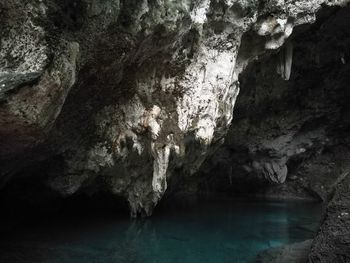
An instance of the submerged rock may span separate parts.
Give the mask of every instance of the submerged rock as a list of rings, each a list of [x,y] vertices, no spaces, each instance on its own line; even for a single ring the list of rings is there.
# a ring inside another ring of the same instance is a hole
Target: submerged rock
[[[269,249],[259,254],[257,258],[257,263],[281,263],[285,262],[292,263],[306,263],[308,259],[308,255],[310,251],[312,240],[307,240],[302,242],[296,243],[289,245]]]

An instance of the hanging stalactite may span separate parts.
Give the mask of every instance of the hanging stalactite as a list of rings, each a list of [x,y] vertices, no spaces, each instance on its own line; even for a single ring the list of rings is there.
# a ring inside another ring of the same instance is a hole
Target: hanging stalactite
[[[283,49],[281,49],[279,56],[279,61],[277,67],[277,73],[281,75],[281,77],[285,80],[289,80],[291,75],[292,64],[293,56],[293,45],[291,42],[287,42],[289,43],[286,43]]]

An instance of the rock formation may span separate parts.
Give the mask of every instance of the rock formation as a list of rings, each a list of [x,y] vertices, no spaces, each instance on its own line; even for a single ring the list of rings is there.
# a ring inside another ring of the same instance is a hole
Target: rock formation
[[[311,246],[311,250],[296,257],[292,248],[288,247],[267,252],[261,260],[285,262],[282,260],[290,257],[301,262],[350,262],[349,239],[349,169],[350,165],[349,130],[349,76],[350,32],[347,26],[350,22],[349,6],[343,9],[327,8],[320,11],[316,23],[296,28],[286,44],[275,53],[251,63],[240,77],[241,91],[235,106],[233,122],[223,146],[218,149],[214,155],[205,162],[198,176],[201,180],[193,180],[196,191],[213,191],[240,192],[265,195],[270,198],[285,199],[314,198],[328,202],[321,228]],[[288,59],[289,54],[294,59]]]
[[[127,200],[133,217],[150,214],[169,186],[186,188],[192,191],[251,192],[279,198],[316,198],[329,202],[320,231],[311,245],[309,262],[349,262],[349,230],[350,108],[349,104],[350,40],[350,8],[346,0],[283,1],[279,0],[183,0],[179,1],[157,0],[9,0],[0,3],[0,202],[7,196],[22,196],[25,200],[48,199],[53,196],[68,197],[78,193],[109,193]],[[276,253],[288,258],[290,247]]]
[[[277,52],[261,58],[250,65],[240,77],[241,89],[234,111],[234,119],[224,145],[204,164],[201,175],[208,179],[207,185],[220,187],[226,185],[228,191],[230,180],[233,185],[246,180],[252,187],[251,192],[255,191],[254,185],[258,180],[263,184],[269,182],[276,186],[267,195],[274,194],[283,197],[301,196],[303,191],[305,196],[310,195],[326,201],[331,190],[332,186],[340,175],[347,171],[350,164],[349,136],[347,132],[350,124],[347,115],[350,109],[347,102],[350,98],[348,88],[350,68],[348,62],[350,51],[349,46],[350,42],[348,24],[350,20],[349,6],[343,9],[330,8],[319,11],[317,23],[297,27],[286,44]],[[287,58],[292,55],[293,59]],[[286,182],[287,184],[277,185]]]
[[[29,1],[10,0],[0,3],[1,40],[0,53],[0,185],[4,186],[14,179],[32,176],[31,185],[38,175],[41,183],[63,196],[68,196],[80,191],[90,192],[107,191],[127,199],[133,216],[140,214],[149,215],[166,190],[168,179],[179,174],[187,176],[195,173],[207,156],[220,145],[231,123],[234,105],[239,91],[238,77],[252,61],[280,48],[296,27],[315,22],[316,12],[324,6],[343,5],[348,1],[279,1],[212,0],[190,1],[121,0]],[[257,159],[249,169],[257,170],[277,183],[286,180],[288,158],[279,157],[267,160]],[[290,79],[294,52],[298,47],[286,43],[280,54],[277,66],[279,74],[285,79]],[[312,135],[305,135],[283,152],[303,151],[303,146],[313,139]],[[287,142],[296,134],[289,133],[278,139]],[[342,64],[346,64],[347,53],[339,54]],[[275,142],[275,146],[280,147],[284,142]]]
[[[343,178],[336,183],[334,191],[326,210],[326,214],[321,227],[312,245],[309,260],[311,263],[322,262],[349,262],[350,260],[350,206],[350,197],[349,193],[350,187],[350,182],[349,171],[345,173]]]

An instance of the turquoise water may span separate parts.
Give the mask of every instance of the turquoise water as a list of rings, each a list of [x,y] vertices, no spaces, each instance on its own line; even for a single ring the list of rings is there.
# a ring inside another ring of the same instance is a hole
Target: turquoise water
[[[199,202],[185,200],[181,202],[169,202],[166,209],[160,209],[152,218],[145,220],[131,220],[111,215],[97,216],[67,216],[49,220],[35,221],[7,232],[7,236],[2,234],[0,245],[0,262],[87,263],[91,262],[116,263],[223,263],[254,262],[257,253],[265,249],[308,239],[313,237],[318,226],[321,211],[319,205],[311,203],[297,203],[250,201],[219,199],[207,199]]]

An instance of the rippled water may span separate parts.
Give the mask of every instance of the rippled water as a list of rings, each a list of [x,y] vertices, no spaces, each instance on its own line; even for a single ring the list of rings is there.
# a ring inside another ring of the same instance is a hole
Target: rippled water
[[[218,199],[207,199],[199,202],[191,202],[187,200],[181,203],[173,202],[167,204],[168,209],[159,211],[150,219],[137,221],[113,216],[68,216],[50,220],[37,221],[11,230],[1,234],[0,249],[0,262],[35,262],[70,263],[108,262],[121,263],[224,263],[253,262],[258,252],[268,248],[304,240],[313,237],[318,226],[320,215],[320,206],[312,203],[271,202]]]

